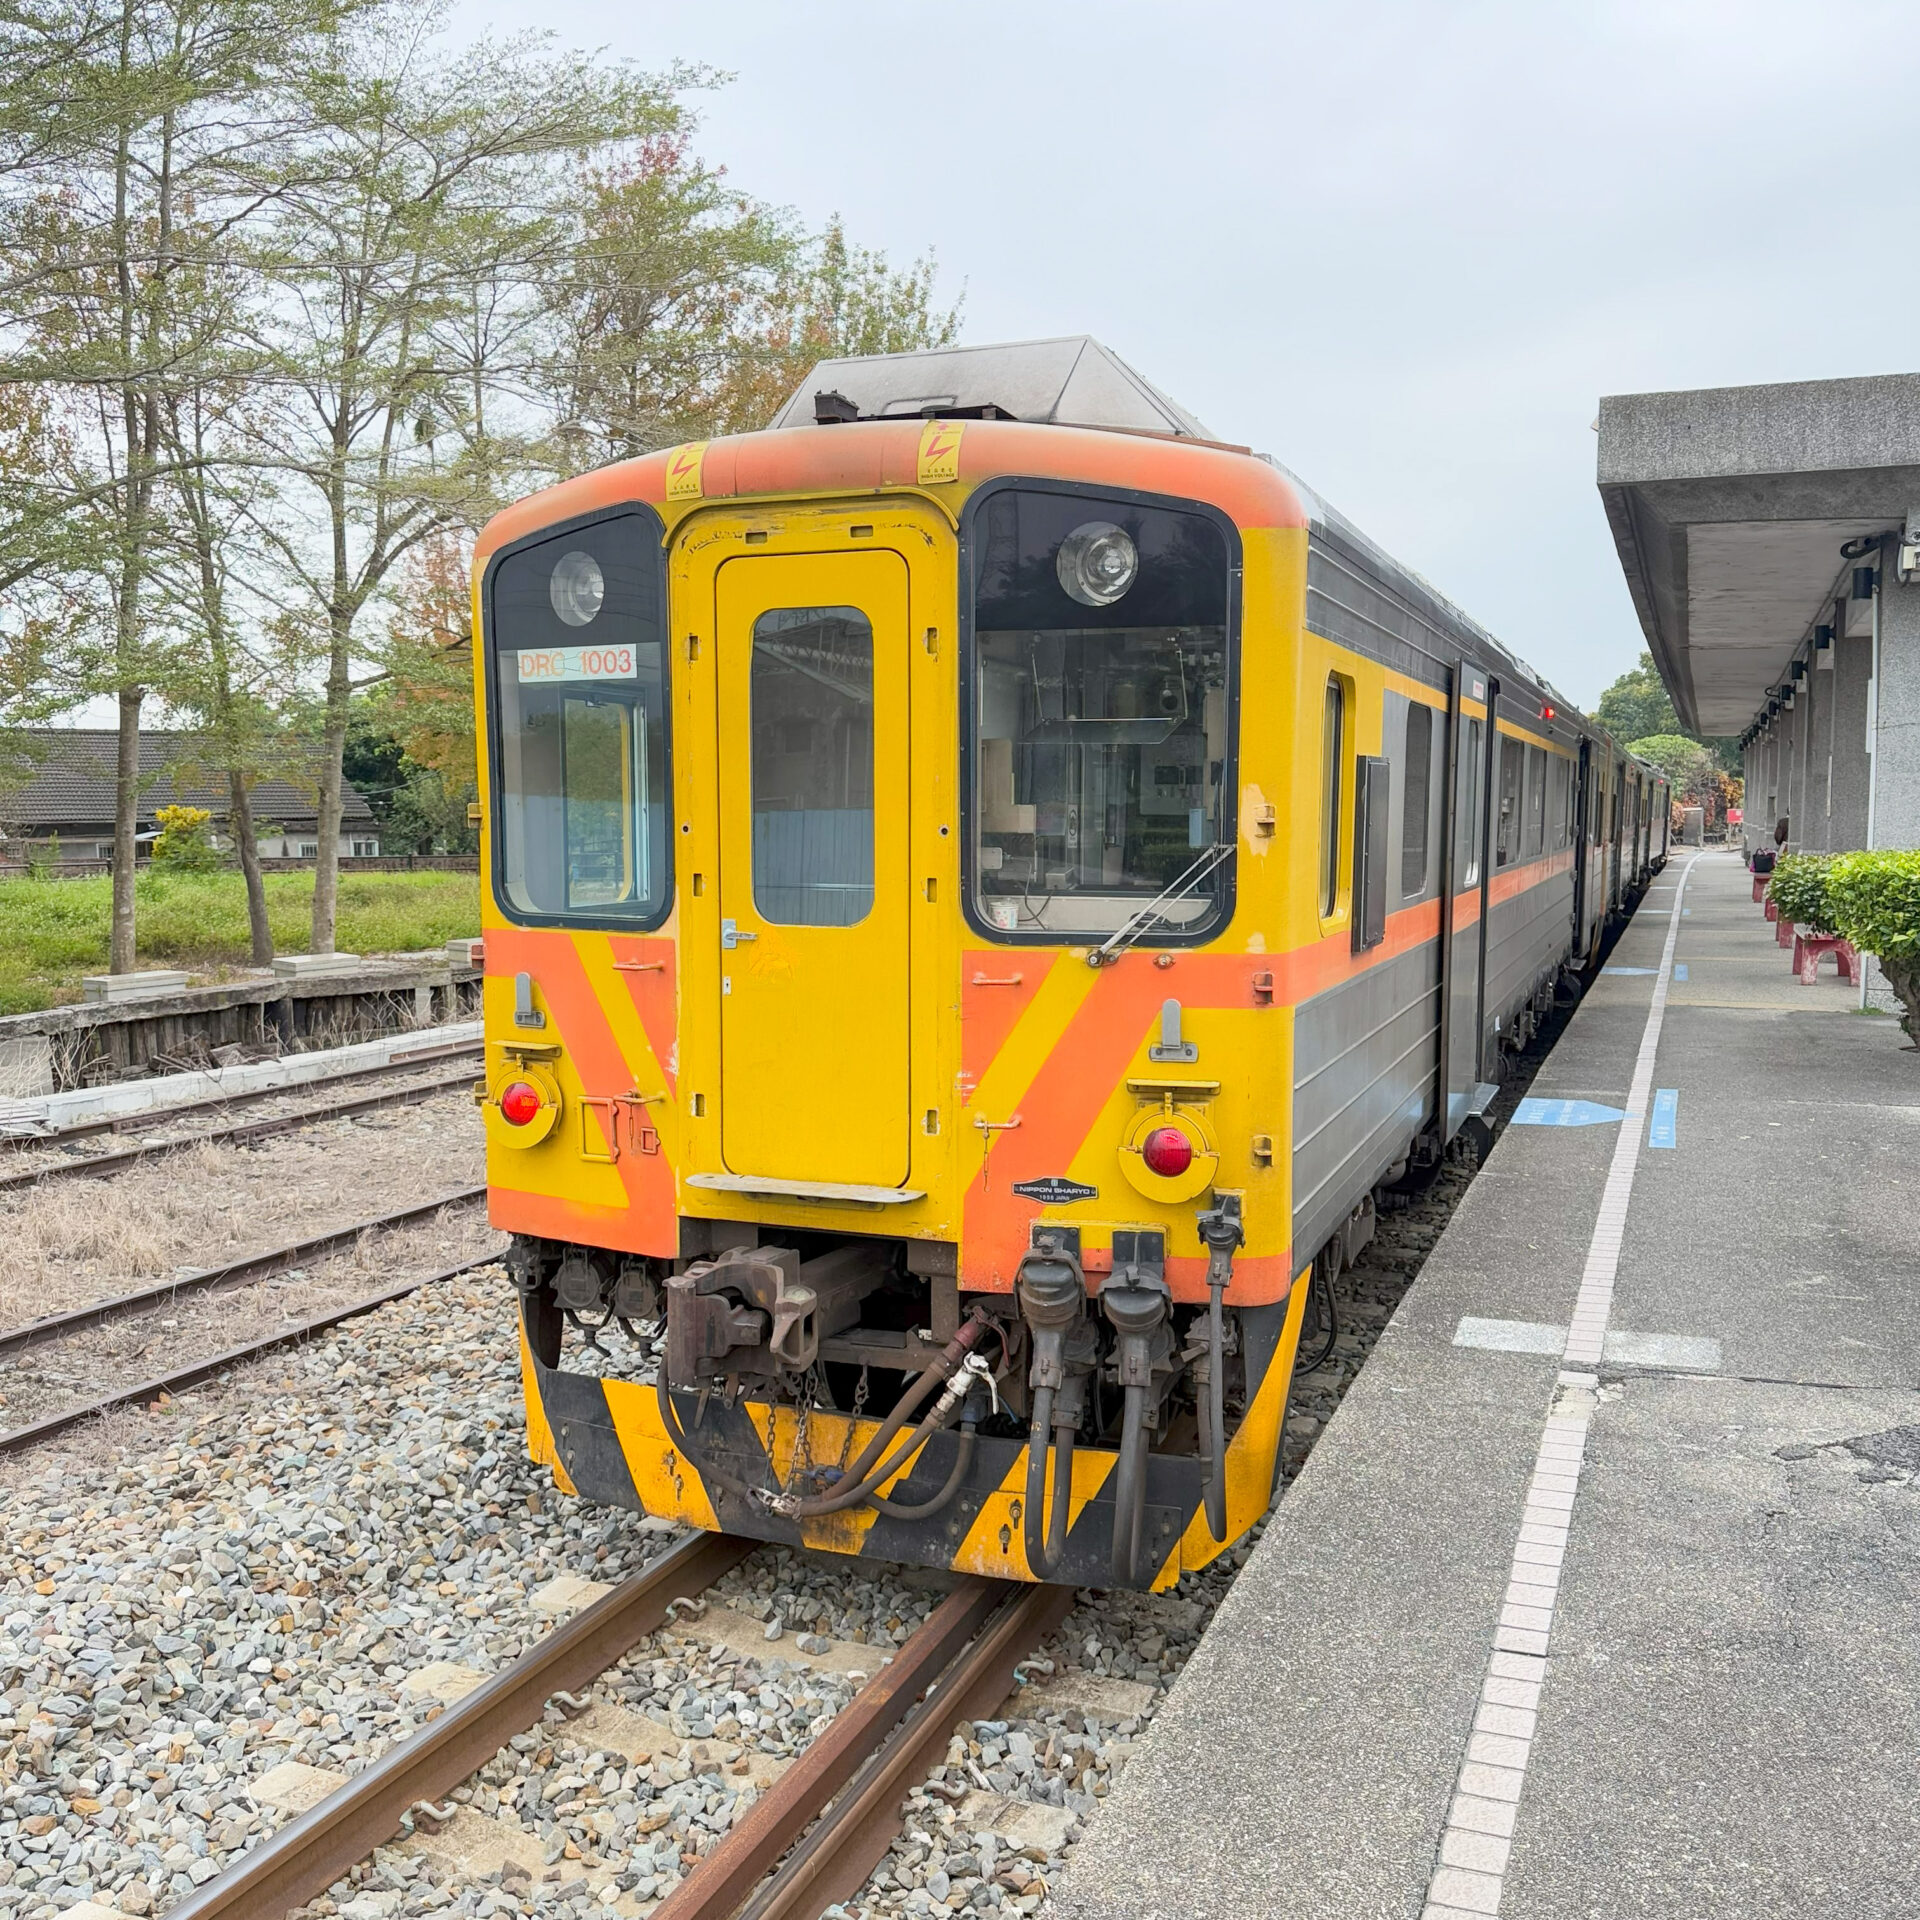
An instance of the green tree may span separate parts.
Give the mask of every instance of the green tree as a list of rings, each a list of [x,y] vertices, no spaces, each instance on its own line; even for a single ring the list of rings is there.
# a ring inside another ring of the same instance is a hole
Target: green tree
[[[557,53],[544,37],[480,42],[450,55],[431,38],[442,16],[431,0],[398,0],[375,25],[341,37],[305,88],[309,121],[295,171],[274,199],[275,330],[283,404],[262,431],[262,453],[308,491],[309,511],[290,506],[271,528],[321,676],[318,856],[312,912],[312,951],[334,950],[343,756],[358,668],[366,659],[360,621],[406,555],[450,524],[476,525],[501,500],[517,447],[486,406],[524,370],[524,333],[513,312],[534,309],[565,248],[565,200],[578,159],[672,125],[677,75],[656,78],[578,54]]]
[[[1738,777],[1743,764],[1737,738],[1700,736],[1683,727],[1649,652],[1642,651],[1636,667],[1618,678],[1603,692],[1592,717],[1618,740],[1629,742],[1651,737],[1676,737],[1701,744],[1724,773]]]
[[[311,63],[321,36],[352,16],[355,0],[9,0],[0,21],[0,385],[36,388],[59,418],[65,456],[52,476],[11,501],[0,556],[62,586],[66,633],[85,654],[65,666],[77,691],[111,694],[119,707],[110,968],[125,972],[135,960],[134,866],[142,708],[151,690],[166,691],[177,637],[150,613],[155,550],[167,510],[165,420],[169,399],[226,349],[237,318],[199,268],[219,259],[261,200],[260,166],[285,133],[289,77]]]
[[[817,360],[844,355],[897,352],[950,343],[958,334],[960,305],[938,306],[932,255],[896,270],[882,253],[851,245],[837,215],[821,234],[808,234],[787,214],[741,192],[691,151],[691,123],[684,119],[613,168],[584,174],[577,194],[579,244],[551,299],[552,345],[547,380],[559,403],[556,466],[571,471],[694,439],[762,428]]]
[[[1631,740],[1628,745],[1629,752],[1661,769],[1668,777],[1674,798],[1686,804],[1705,804],[1710,790],[1716,786],[1718,771],[1713,754],[1696,739],[1677,733],[1665,733]]]
[[[1619,740],[1632,741],[1647,737],[1697,738],[1682,727],[1649,652],[1641,652],[1637,666],[1619,677],[1603,692],[1593,717]]]

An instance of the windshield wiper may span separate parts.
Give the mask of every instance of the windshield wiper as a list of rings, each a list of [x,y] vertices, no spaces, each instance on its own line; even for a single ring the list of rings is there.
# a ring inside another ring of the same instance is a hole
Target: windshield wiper
[[[1211,845],[1155,898],[1140,908],[1100,946],[1089,950],[1086,963],[1095,968],[1103,967],[1145,935],[1156,921],[1165,919],[1161,909],[1175,900],[1194,891],[1202,881],[1219,869],[1235,852],[1234,842]]]

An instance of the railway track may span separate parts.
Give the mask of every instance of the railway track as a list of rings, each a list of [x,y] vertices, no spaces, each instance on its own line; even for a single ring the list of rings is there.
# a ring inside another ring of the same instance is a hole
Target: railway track
[[[484,1198],[484,1185],[442,1193],[433,1199],[130,1293],[113,1297],[0,1332],[0,1358],[126,1317],[160,1309],[185,1296],[249,1285],[299,1263],[354,1245],[362,1235],[405,1225],[438,1213],[443,1208]],[[186,1362],[164,1373],[119,1387],[0,1435],[0,1455],[20,1452],[103,1413],[128,1405],[149,1404],[198,1384],[238,1364],[305,1339],[446,1278],[495,1262],[500,1255],[492,1253],[406,1280],[242,1344]]]
[[[306,1107],[294,1113],[257,1120],[236,1122],[150,1143],[0,1173],[0,1192],[75,1177],[97,1177],[188,1148],[211,1143],[239,1145],[324,1122],[389,1107],[421,1102],[472,1083],[472,1069],[466,1068],[407,1086]],[[174,1108],[141,1117],[149,1125],[194,1109]],[[128,1126],[125,1119],[102,1125]],[[240,1097],[252,1099],[268,1097],[258,1093]],[[49,1145],[57,1142],[43,1139],[31,1144]],[[285,1095],[299,1089],[274,1089]]]
[[[19,1151],[112,1133],[146,1132],[184,1116],[214,1108],[224,1111],[297,1095],[307,1089],[411,1073],[442,1060],[477,1059],[484,1053],[480,1040],[426,1043],[381,1063],[348,1069],[292,1084],[230,1092],[214,1090],[198,1098],[66,1126],[57,1133],[0,1134],[0,1148]],[[306,1115],[286,1117],[294,1124],[305,1124]],[[378,1105],[400,1097],[396,1095],[382,1097]],[[459,1084],[458,1078],[451,1078],[447,1084]]]
[[[1014,1691],[1017,1667],[1063,1619],[1074,1601],[1072,1589],[966,1578],[653,1912],[657,1920],[816,1920],[823,1908],[858,1891],[900,1829],[901,1800],[939,1761],[956,1721],[984,1716]],[[668,1619],[674,1603],[695,1598],[754,1550],[747,1540],[700,1533],[682,1540],[648,1568],[552,1631],[527,1653],[170,1909],[170,1920],[263,1920],[301,1906],[398,1833],[410,1809],[440,1800],[539,1719],[550,1697],[578,1693]]]

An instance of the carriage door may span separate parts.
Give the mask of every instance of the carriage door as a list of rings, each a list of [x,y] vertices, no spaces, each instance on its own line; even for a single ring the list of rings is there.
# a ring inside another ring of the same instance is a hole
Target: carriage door
[[[1487,675],[1464,661],[1452,675],[1449,721],[1448,867],[1444,890],[1442,931],[1445,948],[1444,1066],[1447,1095],[1444,1135],[1450,1139],[1473,1108],[1475,1090],[1480,1081],[1480,1039],[1484,990],[1484,931],[1489,869],[1488,816],[1492,698]]]
[[[1573,776],[1573,850],[1573,956],[1576,964],[1583,964],[1591,948],[1589,913],[1592,892],[1590,798],[1590,742],[1581,740]]]
[[[908,567],[901,554],[875,548],[855,553],[733,557],[715,575],[718,688],[719,930],[722,1156],[730,1173],[806,1183],[899,1189],[907,1179],[909,1147],[908,799]]]

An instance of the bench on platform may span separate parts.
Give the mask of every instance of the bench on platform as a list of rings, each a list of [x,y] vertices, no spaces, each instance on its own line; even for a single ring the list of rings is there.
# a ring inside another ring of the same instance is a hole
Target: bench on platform
[[[1836,935],[1820,935],[1807,933],[1796,935],[1793,946],[1793,966],[1802,984],[1811,985],[1816,983],[1819,959],[1830,952],[1836,959],[1843,982],[1858,986],[1861,977],[1859,957],[1850,942]]]
[[[1757,873],[1752,876],[1752,898],[1755,904],[1765,901],[1771,875]]]

